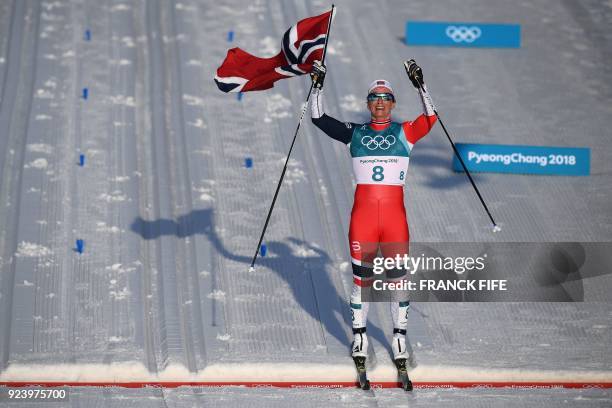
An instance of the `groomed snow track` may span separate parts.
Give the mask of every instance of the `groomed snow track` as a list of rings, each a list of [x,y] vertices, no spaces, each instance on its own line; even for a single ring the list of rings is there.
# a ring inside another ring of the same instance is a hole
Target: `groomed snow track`
[[[265,240],[268,250],[254,274],[247,271],[307,89],[307,78],[283,81],[270,91],[237,97],[220,93],[211,79],[229,47],[237,46],[262,57],[277,52],[283,30],[301,18],[324,11],[329,3],[276,0],[231,1],[109,0],[97,1],[7,0],[0,5],[0,386],[70,385],[71,397],[65,406],[190,406],[196,404],[236,406],[438,406],[452,402],[452,406],[610,406],[612,399],[612,308],[610,303],[414,303],[410,316],[411,374],[417,389],[409,395],[397,388],[389,349],[390,325],[386,305],[372,305],[370,319],[372,394],[354,388],[354,370],[348,354],[350,318],[346,302],[352,280],[346,241],[353,189],[350,161],[345,147],[326,138],[305,119]],[[612,113],[611,4],[595,1],[412,1],[340,2],[330,45],[325,95],[328,113],[355,122],[364,121],[363,88],[376,77],[387,77],[398,91],[397,118],[411,119],[420,112],[417,97],[404,75],[401,61],[414,57],[423,67],[434,101],[456,141],[591,147],[590,177],[540,177],[480,174],[475,178],[504,232],[494,236],[464,175],[451,172],[451,151],[439,127],[414,148],[405,196],[413,241],[487,242],[612,241],[610,120]],[[405,20],[508,22],[522,24],[522,49],[513,50],[406,47],[403,42]],[[611,289],[608,274],[584,280],[584,293],[600,297]],[[82,255],[74,250],[77,238],[86,242]],[[253,169],[243,166],[246,157],[253,158]],[[78,166],[79,154],[85,154],[85,166]]]

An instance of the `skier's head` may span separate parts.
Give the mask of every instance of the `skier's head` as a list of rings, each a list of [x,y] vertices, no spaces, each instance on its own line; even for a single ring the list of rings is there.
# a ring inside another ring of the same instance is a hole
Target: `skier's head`
[[[395,107],[395,99],[391,85],[389,82],[383,79],[378,79],[371,83],[368,90],[367,102],[367,106],[371,114],[373,120],[378,121],[382,121],[390,119],[391,110]]]
[[[393,94],[393,89],[389,81],[382,79],[378,79],[370,83],[368,90],[368,94],[375,92],[385,92]]]

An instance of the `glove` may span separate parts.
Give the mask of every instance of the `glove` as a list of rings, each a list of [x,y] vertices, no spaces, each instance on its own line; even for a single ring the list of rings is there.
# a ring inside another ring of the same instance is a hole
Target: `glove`
[[[313,87],[317,89],[322,89],[326,73],[326,66],[321,64],[319,61],[314,61],[313,68],[310,74],[313,83]]]
[[[421,88],[424,84],[422,69],[419,67],[413,59],[404,62],[406,71],[412,83],[417,89]]]

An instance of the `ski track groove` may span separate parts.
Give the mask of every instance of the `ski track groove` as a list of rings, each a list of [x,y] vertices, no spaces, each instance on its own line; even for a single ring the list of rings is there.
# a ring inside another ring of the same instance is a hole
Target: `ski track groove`
[[[103,284],[105,260],[100,254],[108,250],[106,237],[102,234],[96,234],[94,223],[101,218],[107,222],[105,209],[95,204],[99,195],[109,191],[104,179],[93,175],[98,168],[107,168],[107,163],[98,143],[98,139],[106,140],[104,126],[100,126],[98,111],[104,111],[103,104],[98,98],[106,89],[95,82],[96,75],[103,71],[105,61],[81,45],[82,33],[79,25],[75,24],[71,31],[68,51],[73,51],[73,57],[65,58],[73,66],[66,103],[69,127],[65,130],[66,146],[56,146],[56,153],[61,161],[61,174],[56,176],[55,189],[57,197],[50,200],[50,208],[59,212],[57,225],[58,231],[49,239],[55,242],[54,249],[63,255],[53,274],[61,287],[61,305],[57,314],[65,324],[57,329],[62,330],[62,342],[63,360],[68,362],[85,361],[92,359],[87,350],[106,344],[108,336],[105,330],[113,323],[108,321],[105,301],[108,297],[108,286]],[[82,3],[76,2],[59,9],[70,7],[70,12],[74,14],[73,21],[83,21],[87,12]],[[100,154],[88,156],[84,168],[77,167],[78,151],[89,153],[89,149],[96,149]],[[85,239],[85,252],[79,255],[73,250],[75,238]],[[90,99],[85,101],[80,98],[80,89],[84,83],[90,88]],[[98,18],[92,29],[96,30],[105,20]],[[47,3],[51,9],[57,8],[55,3]],[[97,138],[93,129],[102,130]],[[105,38],[99,28],[100,39]]]
[[[82,144],[83,140],[82,133],[84,129],[83,122],[87,123],[90,113],[88,106],[80,102],[78,88],[89,78],[83,71],[83,64],[80,59],[75,59],[72,88],[69,94],[69,105],[74,118],[74,123],[68,133],[74,139],[72,148],[68,149],[56,150],[64,159],[64,170],[67,174],[63,179],[71,181],[64,195],[72,200],[69,206],[70,217],[62,220],[60,237],[56,245],[64,254],[62,261],[54,275],[58,277],[62,290],[62,302],[60,316],[65,316],[67,323],[64,327],[63,340],[68,352],[64,356],[64,361],[76,362],[79,358],[79,352],[83,350],[82,344],[93,347],[91,341],[95,334],[95,324],[91,324],[93,317],[84,312],[86,308],[84,303],[89,302],[94,288],[89,276],[92,270],[92,261],[86,248],[85,256],[76,257],[71,244],[77,237],[85,240],[87,246],[92,243],[89,239],[91,235],[87,221],[88,195],[95,194],[90,183],[79,183],[79,179],[89,178],[82,174],[77,175],[76,166],[77,159],[75,147]],[[61,195],[52,202],[59,202],[61,207],[62,200]],[[75,42],[75,54],[82,50]],[[79,338],[78,333],[86,333],[85,338]],[[93,316],[95,308],[91,308]],[[88,165],[93,165],[93,159]]]
[[[82,118],[83,111],[78,99],[78,87],[82,82],[83,74],[81,61],[75,57],[83,50],[79,47],[78,38],[78,29],[73,21],[79,21],[78,14],[83,12],[81,5],[73,2],[70,6],[70,20],[75,26],[71,25],[72,37],[67,48],[74,51],[75,55],[73,59],[67,86],[68,90],[66,105],[67,124],[65,134],[70,139],[65,149],[59,149],[56,145],[55,150],[58,160],[62,162],[64,175],[59,180],[66,180],[66,191],[64,196],[71,200],[67,210],[71,213],[61,221],[58,219],[54,220],[53,228],[58,228],[58,221],[61,222],[61,234],[53,234],[60,237],[55,246],[64,253],[59,268],[53,271],[54,283],[54,288],[61,288],[63,303],[58,299],[54,301],[53,307],[44,307],[47,312],[46,318],[50,323],[49,343],[53,342],[55,338],[52,334],[54,330],[63,330],[63,336],[57,336],[61,339],[57,344],[49,345],[47,352],[59,352],[74,336],[65,329],[71,327],[70,321],[62,326],[57,325],[55,316],[60,316],[74,319],[66,309],[70,308],[74,304],[72,288],[76,287],[77,276],[82,267],[82,263],[74,259],[73,248],[70,244],[75,234],[71,231],[80,227],[80,207],[82,203],[79,194],[80,187],[78,181],[76,167],[76,157],[75,153],[82,142]],[[58,194],[51,203],[60,203],[60,210],[63,196]],[[64,361],[74,361],[72,356],[65,356]],[[50,296],[55,291],[45,295]],[[50,210],[55,206],[49,205]],[[70,284],[74,282],[74,286]]]
[[[207,161],[194,159],[194,152],[204,149],[203,136],[199,127],[195,128],[189,124],[197,123],[203,116],[202,106],[189,107],[183,99],[184,83],[200,83],[205,81],[196,71],[189,68],[181,62],[201,57],[195,33],[194,20],[197,25],[194,13],[177,13],[178,6],[170,2],[170,8],[174,27],[173,34],[176,39],[176,48],[175,62],[180,81],[178,96],[181,100],[177,104],[180,108],[180,117],[179,124],[183,141],[182,156],[182,161],[187,179],[185,186],[186,205],[190,212],[184,214],[195,215],[194,209],[198,207],[193,194],[197,178],[209,182],[213,179],[209,176],[211,171]],[[200,355],[196,363],[198,369],[203,368],[208,360],[208,349],[211,344],[211,336],[215,330],[213,320],[204,315],[211,309],[207,299],[204,295],[209,288],[208,278],[200,275],[199,271],[205,270],[209,271],[215,269],[212,253],[212,246],[208,240],[204,240],[202,235],[203,220],[192,215],[190,223],[184,219],[189,234],[189,258],[193,263],[187,268],[191,278],[193,318],[195,348]],[[181,27],[181,35],[185,35],[188,41],[180,41],[175,27]],[[195,10],[195,3],[191,2],[190,7]],[[205,322],[210,322],[205,330]],[[211,228],[209,223],[205,228]]]
[[[133,17],[137,28],[137,32],[142,34],[145,39],[143,46],[138,48],[137,55],[137,81],[135,87],[136,100],[140,101],[137,105],[135,129],[138,162],[137,167],[140,175],[139,180],[139,213],[145,220],[152,220],[159,219],[159,210],[158,197],[155,193],[155,180],[151,175],[155,169],[153,165],[154,145],[149,142],[152,137],[152,122],[151,113],[149,108],[151,91],[150,82],[150,55],[149,46],[150,36],[147,30],[146,11],[143,2],[139,2]],[[140,246],[140,254],[143,264],[142,272],[143,328],[145,355],[145,362],[148,369],[156,374],[163,366],[164,353],[161,349],[165,348],[163,317],[155,302],[159,300],[154,295],[157,289],[156,280],[159,276],[159,257],[157,247],[157,240],[149,239],[142,239]],[[152,226],[143,226],[137,233],[150,234],[156,232]]]
[[[218,335],[227,333],[225,322],[223,306],[215,299],[205,294],[214,293],[217,289],[216,275],[210,272],[220,270],[219,258],[212,242],[206,237],[206,233],[214,233],[215,225],[214,226],[215,217],[213,213],[205,226],[203,220],[198,220],[199,234],[194,236],[197,252],[196,260],[198,268],[195,272],[200,276],[198,280],[200,300],[199,306],[203,312],[201,316],[203,333],[202,348],[202,353],[207,363],[214,353],[223,353],[228,349],[227,344],[219,345]],[[189,161],[193,169],[193,174],[202,176],[198,185],[207,181],[215,198],[214,190],[215,170],[208,158],[211,154],[211,145],[215,141],[207,125],[201,130],[193,132],[194,145],[192,149],[192,158],[197,151],[206,153],[205,158],[196,158]],[[199,14],[191,17],[195,21],[189,21],[184,16],[185,28],[192,38],[197,38],[197,27],[199,23]],[[193,108],[192,115],[194,123],[203,118],[208,122],[209,118],[206,114],[204,105]],[[191,75],[196,83],[204,83],[206,74],[199,69]],[[193,57],[202,58],[207,50],[196,47],[191,53]],[[200,207],[205,206],[207,210],[212,212],[211,204],[197,205],[192,201],[195,206]],[[191,8],[197,9],[196,3],[192,3]],[[191,188],[196,191],[196,185],[192,183]],[[198,44],[207,44],[204,42],[194,41]],[[204,329],[204,327],[205,321],[209,322]],[[184,111],[188,112],[186,106]]]
[[[172,94],[172,76],[167,47],[172,38],[168,34],[166,23],[166,8],[162,6],[163,0],[159,0],[156,5],[157,11],[155,21],[155,30],[158,34],[155,44],[159,50],[163,63],[159,74],[162,78],[164,97],[162,105],[164,117],[163,141],[160,145],[166,154],[165,161],[168,180],[169,184],[168,188],[170,204],[170,219],[176,223],[175,232],[176,237],[171,237],[174,242],[175,280],[170,287],[172,295],[176,296],[176,300],[170,300],[176,303],[176,316],[178,320],[176,336],[177,355],[181,351],[181,360],[190,371],[194,371],[194,359],[191,341],[191,334],[187,323],[188,317],[184,305],[187,299],[184,292],[186,267],[184,255],[184,246],[181,237],[184,233],[183,226],[177,222],[178,218],[182,213],[184,208],[184,199],[182,195],[183,186],[181,177],[177,173],[176,146],[174,140],[176,133],[173,122],[174,116]],[[165,277],[171,272],[170,267],[162,272]],[[169,281],[164,282],[164,289],[169,286],[165,284]]]
[[[1,321],[3,333],[10,333],[11,326],[10,322],[12,311],[12,289],[14,285],[14,272],[11,249],[9,247],[12,243],[7,241],[8,234],[3,229],[0,233],[0,266],[4,272],[0,276],[0,303],[2,315]],[[12,31],[16,30],[18,11],[15,0],[11,5],[9,16],[9,24],[3,25],[6,29],[6,42],[2,42],[4,49],[2,55],[5,61],[2,71],[2,97],[0,101],[0,118],[4,119],[4,115],[6,111],[6,100],[4,96],[7,91],[7,87],[11,88],[16,86],[16,81],[9,81],[10,65],[16,60],[10,57],[12,51],[21,44],[21,33],[19,38],[15,38]],[[4,166],[9,154],[9,137],[0,137],[0,198],[3,204],[10,196],[10,187],[6,185],[11,181],[6,175]],[[5,368],[9,358],[10,346],[10,335],[5,335],[0,340],[0,369]],[[6,205],[2,204],[4,208],[0,208],[0,216],[3,221],[8,220]],[[2,134],[8,134],[10,116],[5,119],[6,126],[3,130]],[[11,257],[11,262],[8,261],[7,255]]]
[[[77,125],[78,149],[71,152],[69,163],[74,170],[76,182],[74,197],[78,211],[73,217],[74,229],[67,231],[66,239],[62,243],[67,252],[66,258],[73,264],[68,269],[74,271],[74,277],[66,277],[67,292],[70,300],[66,306],[73,322],[67,336],[73,355],[69,361],[92,361],[86,350],[97,348],[102,351],[96,359],[105,363],[112,363],[119,356],[110,351],[115,345],[110,339],[117,334],[116,328],[121,319],[117,313],[116,299],[111,294],[111,279],[116,278],[109,266],[121,258],[121,251],[115,251],[114,235],[96,225],[101,222],[105,226],[114,225],[117,208],[122,203],[108,202],[103,198],[113,193],[113,180],[116,176],[115,161],[116,150],[114,133],[109,121],[112,117],[114,107],[107,102],[117,89],[116,81],[107,80],[111,71],[110,59],[114,52],[113,37],[116,33],[105,3],[92,4],[82,3],[82,17],[94,34],[92,42],[83,42],[83,25],[75,29],[74,40],[79,44],[77,60],[82,64],[77,68],[80,77],[73,96],[77,103],[80,119]],[[85,239],[85,252],[81,254],[73,253],[70,244],[77,238]],[[75,165],[78,151],[87,155],[84,168]],[[86,101],[79,95],[82,87],[89,87],[89,97]]]
[[[46,206],[44,203],[62,196],[56,192],[61,188],[57,183],[50,183],[50,179],[55,179],[54,175],[49,177],[43,174],[44,170],[24,170],[22,171],[36,173],[24,182],[16,193],[20,196],[19,200],[22,204],[20,210],[35,214],[46,220],[52,220],[53,224],[61,215],[55,206]],[[31,337],[25,342],[25,332],[20,341],[25,343],[23,347],[31,346],[31,351],[36,352],[46,349],[39,344],[39,336],[42,322],[48,309],[44,298],[49,281],[42,276],[44,271],[49,269],[39,263],[31,265],[26,261],[27,268],[19,268],[21,262],[17,262],[16,271],[16,276],[22,275],[28,277],[30,266],[32,279],[26,278],[34,284],[33,302],[31,306],[32,330]],[[44,130],[38,131],[35,122],[29,122],[27,133],[27,140],[33,142],[45,142],[45,133],[49,133],[56,142],[55,148],[60,146],[62,139],[57,131],[52,130],[48,132]],[[47,229],[40,230],[36,233],[27,229],[24,233],[18,226],[17,235],[17,242],[24,241],[31,241],[44,243],[49,242],[54,234],[46,234]],[[34,88],[41,87],[44,80],[40,78],[42,69],[46,62],[34,52],[35,65],[33,78]],[[29,183],[40,190],[39,200],[31,199],[25,191]],[[27,163],[40,156],[40,153],[31,153],[25,152],[23,163]],[[50,48],[42,39],[38,39],[37,48],[40,54]],[[58,163],[51,156],[48,161],[52,164],[46,169],[58,169]],[[23,298],[18,298],[15,303],[18,310],[23,308]],[[39,109],[31,107],[32,116]],[[45,101],[41,100],[37,105],[45,105]],[[42,217],[45,209],[47,216]],[[50,184],[55,188],[49,189]],[[39,36],[39,31],[34,34]],[[20,221],[17,225],[23,225]],[[55,250],[51,245],[51,251]],[[43,29],[46,24],[42,23]],[[16,282],[19,284],[21,278]],[[41,111],[45,111],[44,107]]]
[[[109,176],[109,193],[118,191],[118,184],[115,179],[122,174],[119,169],[121,153],[120,146],[118,140],[122,136],[116,126],[108,126],[108,135],[107,148],[110,153],[108,156]],[[120,50],[120,46],[117,41],[111,40],[115,35],[120,36],[118,32],[122,27],[121,23],[114,24],[115,19],[118,18],[117,13],[106,11],[110,37],[109,56],[111,64],[121,55]],[[116,329],[119,324],[124,323],[121,318],[122,304],[128,303],[114,297],[109,300],[110,305],[109,312],[110,318],[109,337],[111,335],[119,337]],[[119,71],[118,73],[115,65],[109,65],[109,79],[111,95],[130,95],[125,88],[123,79]],[[121,203],[109,203],[109,212],[106,221],[108,225],[124,225],[119,222],[120,214],[117,210]],[[122,261],[122,246],[118,245],[114,236],[109,234],[108,241],[110,253],[117,256],[116,261]],[[125,108],[118,106],[112,106],[107,110],[108,124],[114,124],[114,120],[121,118]],[[122,278],[118,276],[116,271],[109,271],[108,276],[117,282],[114,286],[116,290],[122,286],[124,282]],[[110,358],[110,353],[106,353]]]
[[[74,168],[75,163],[73,154],[61,154],[65,152],[71,152],[76,142],[76,119],[80,116],[77,110],[74,96],[78,82],[73,81],[77,74],[74,62],[63,58],[58,61],[40,61],[37,81],[39,89],[45,87],[47,79],[57,84],[52,90],[55,95],[45,108],[43,100],[35,105],[34,112],[50,113],[52,126],[45,126],[38,132],[33,128],[28,137],[39,143],[49,143],[53,150],[50,156],[50,175],[42,177],[40,186],[41,196],[41,219],[46,220],[48,225],[40,225],[39,240],[43,243],[49,242],[53,255],[50,266],[37,264],[35,268],[36,276],[35,286],[37,290],[33,315],[41,318],[35,321],[32,351],[38,356],[50,355],[60,350],[66,344],[63,338],[54,334],[61,331],[58,316],[64,316],[60,297],[56,297],[58,290],[69,281],[73,281],[70,275],[74,269],[70,244],[76,203]],[[72,25],[68,24],[52,34],[40,40],[39,54],[51,53],[64,55],[74,44],[71,40]],[[59,21],[70,21],[72,8],[61,7],[56,11],[46,13]],[[42,5],[45,9],[49,3],[43,1]],[[41,31],[45,32],[45,23]],[[46,73],[42,68],[47,68]]]
[[[0,101],[3,101],[4,90],[6,86],[7,74],[8,45],[10,38],[12,16],[15,8],[14,4],[16,0],[9,1],[0,3],[0,27],[2,27],[0,34]],[[0,169],[2,163],[0,158]],[[4,149],[0,149],[0,151],[4,151]]]
[[[110,181],[109,192],[118,191],[125,193],[139,191],[138,170],[138,151],[136,130],[137,110],[141,104],[137,92],[139,82],[136,75],[137,57],[135,48],[124,43],[122,39],[130,39],[136,43],[140,43],[140,36],[136,36],[135,28],[137,25],[134,8],[138,5],[134,2],[124,11],[115,12],[110,8],[109,17],[112,34],[109,76],[113,95],[123,95],[127,98],[134,98],[135,104],[115,104],[110,107],[108,121],[111,125],[110,136],[110,146],[115,152],[111,158],[113,173]],[[157,369],[147,335],[144,331],[150,317],[150,305],[143,290],[142,276],[147,276],[147,271],[143,270],[144,261],[140,255],[141,239],[134,231],[127,231],[131,226],[138,215],[142,200],[140,194],[128,195],[127,203],[110,204],[113,211],[108,220],[108,226],[121,226],[119,233],[109,233],[113,253],[119,256],[111,262],[126,267],[127,271],[113,270],[108,274],[117,282],[116,287],[129,288],[129,302],[125,299],[111,299],[114,324],[109,334],[119,339],[132,339],[136,341],[129,345],[142,355],[145,365],[154,373]],[[135,314],[143,319],[134,319]],[[139,254],[135,259],[133,254]]]
[[[13,71],[13,75],[19,75],[10,84],[9,92],[15,90],[12,96],[5,91],[3,101],[9,100],[13,105],[6,123],[8,127],[1,132],[7,136],[7,148],[1,152],[10,156],[2,162],[2,184],[0,188],[0,202],[2,206],[0,216],[5,226],[0,235],[0,247],[3,251],[2,255],[3,269],[1,310],[4,315],[0,321],[4,322],[2,341],[0,348],[0,368],[4,368],[8,362],[12,339],[20,336],[22,332],[30,342],[32,336],[23,333],[33,326],[26,324],[22,331],[11,326],[16,309],[13,300],[17,261],[14,257],[17,247],[17,233],[20,211],[20,194],[25,153],[27,129],[29,122],[35,73],[35,63],[39,17],[37,4],[22,2],[15,6],[16,11],[12,16],[10,47],[19,47],[19,71]],[[10,58],[6,63],[14,65],[14,59]],[[19,28],[20,20],[27,22]],[[17,44],[11,44],[16,35],[16,40]],[[8,70],[7,79],[12,72]],[[2,106],[2,112],[8,111]]]
[[[185,341],[187,345],[186,350],[190,364],[189,369],[194,372],[203,367],[205,360],[205,353],[199,287],[196,267],[197,263],[193,231],[192,227],[185,216],[193,213],[192,181],[187,151],[189,144],[185,131],[185,122],[183,92],[183,83],[182,72],[179,66],[182,43],[191,43],[189,37],[184,41],[180,40],[180,35],[184,35],[184,31],[177,33],[177,27],[184,27],[177,20],[174,2],[167,2],[165,7],[166,35],[170,40],[166,46],[167,58],[171,75],[168,79],[169,89],[174,83],[174,90],[171,94],[173,98],[168,100],[168,105],[174,108],[172,117],[175,130],[171,133],[179,142],[174,162],[179,164],[176,184],[180,186],[180,196],[181,204],[176,210],[179,217],[179,225],[182,252],[178,256],[185,262],[183,289],[185,296],[183,307],[185,309],[184,328]],[[193,336],[194,329],[199,336]]]
[[[193,311],[189,308],[200,307],[198,297],[189,291],[196,288],[188,275],[195,264],[193,245],[185,219],[180,217],[191,213],[190,181],[187,169],[187,155],[185,150],[185,137],[182,125],[182,114],[179,99],[181,95],[179,71],[176,65],[176,55],[171,55],[175,47],[176,37],[173,27],[173,15],[168,13],[170,5],[167,3],[159,10],[147,3],[148,22],[151,42],[157,56],[167,63],[163,65],[160,72],[153,71],[153,76],[161,77],[164,88],[163,105],[157,109],[163,111],[164,119],[158,123],[154,122],[154,126],[164,126],[155,141],[158,145],[157,149],[166,152],[164,159],[170,204],[167,214],[173,222],[178,223],[173,229],[174,237],[167,238],[174,249],[175,270],[167,262],[162,270],[164,297],[164,310],[170,315],[176,315],[170,319],[178,318],[179,322],[171,327],[172,335],[168,338],[173,341],[168,346],[169,352],[173,348],[175,353],[183,353],[184,360],[177,355],[180,362],[184,362],[190,371],[196,371],[198,367],[192,331],[193,321]],[[176,283],[165,277],[174,273]],[[181,139],[184,143],[175,145],[175,138]],[[181,163],[177,169],[172,166],[176,163]],[[166,317],[166,327],[170,326]],[[196,305],[192,304],[196,296]],[[196,279],[192,272],[191,279]]]
[[[160,45],[154,43],[158,42],[159,33],[154,30],[156,16],[151,14],[155,12],[156,7],[152,6],[150,2],[145,2],[143,5],[146,18],[144,26],[146,31],[148,60],[146,66],[150,68],[147,72],[149,95],[146,102],[149,104],[148,117],[150,121],[150,141],[151,155],[148,169],[152,175],[153,189],[153,201],[148,203],[152,208],[151,214],[153,217],[152,221],[161,219],[162,215],[172,214],[161,201],[162,187],[161,185],[163,181],[160,176],[164,163],[159,160],[160,148],[158,139],[163,137],[164,125],[157,122],[165,116],[159,111],[158,106],[159,100],[163,101],[163,90],[160,90],[155,77],[155,67],[163,66],[159,57]],[[171,336],[177,336],[173,331],[174,327],[169,327],[172,318],[177,316],[176,310],[166,298],[164,276],[164,272],[172,270],[164,264],[163,260],[173,255],[167,253],[166,247],[173,243],[171,238],[163,236],[159,226],[152,231],[160,236],[155,241],[153,252],[156,256],[155,276],[158,299],[160,334],[160,352],[159,369],[163,369],[169,364],[169,360],[174,357],[174,350],[180,348]],[[159,167],[153,163],[160,163]]]
[[[226,121],[231,118],[225,114],[225,107],[231,103],[226,98],[219,101],[221,108],[217,110],[215,106],[205,98],[203,108],[206,118],[215,118],[219,120],[211,120],[209,126],[209,139],[224,137],[219,143],[210,143],[210,159],[212,172],[216,183],[211,186],[217,207],[232,209],[227,202],[221,186],[225,181],[223,177],[227,174],[224,167],[219,164],[226,161],[222,143],[232,134],[225,129]],[[211,297],[211,304],[214,309],[213,316],[215,324],[223,327],[218,330],[232,334],[232,320],[227,306],[219,299]],[[212,276],[212,287],[213,291],[223,290],[227,296],[231,296],[224,274],[228,263],[223,255],[217,255],[217,262],[218,272]],[[223,241],[225,220],[221,213],[216,213],[213,218],[214,222],[210,232],[218,235],[219,243],[223,245]],[[219,27],[221,21],[215,19],[212,10],[200,6],[201,19],[211,19],[211,29],[220,34],[224,28]],[[226,353],[232,349],[229,342],[225,345],[220,345],[217,340],[216,348],[222,353]],[[215,46],[215,42],[211,42],[213,52],[221,58],[223,47]],[[240,115],[236,118],[238,123],[242,123],[246,117],[247,112],[242,111]],[[206,65],[209,69],[213,70],[213,63],[211,62]],[[257,209],[264,206],[256,203]]]

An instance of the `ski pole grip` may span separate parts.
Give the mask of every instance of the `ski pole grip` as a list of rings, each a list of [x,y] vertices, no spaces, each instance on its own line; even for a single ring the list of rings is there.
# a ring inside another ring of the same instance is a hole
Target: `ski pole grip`
[[[410,67],[414,64],[416,64],[416,61],[414,59],[410,59],[412,60],[404,61],[404,66],[407,74],[410,79],[412,80],[410,73]],[[423,88],[422,87],[423,80],[420,75],[415,75],[414,78],[417,84],[419,89]]]
[[[408,61],[404,61],[404,65],[407,75],[409,75],[409,67],[411,63],[412,60]]]

